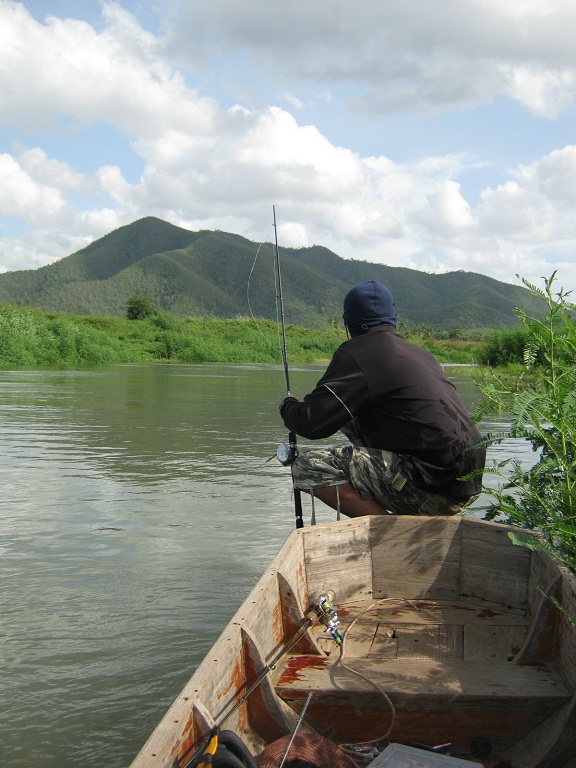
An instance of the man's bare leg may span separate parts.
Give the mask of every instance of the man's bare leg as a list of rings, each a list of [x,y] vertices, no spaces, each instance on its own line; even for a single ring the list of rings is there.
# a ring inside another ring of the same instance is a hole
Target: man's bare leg
[[[380,506],[375,500],[369,499],[363,499],[361,495],[348,482],[337,486],[315,488],[313,492],[315,497],[334,509],[338,509],[338,494],[339,496],[339,502],[340,512],[349,517],[358,517],[368,515],[381,515],[388,514],[387,510]]]

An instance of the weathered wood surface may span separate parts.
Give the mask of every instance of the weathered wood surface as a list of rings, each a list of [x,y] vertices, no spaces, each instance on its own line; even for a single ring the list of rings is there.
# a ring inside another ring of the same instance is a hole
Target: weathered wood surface
[[[336,601],[340,604],[351,600],[369,597],[372,593],[372,555],[370,545],[370,518],[359,518],[305,529],[304,549],[309,600],[313,600],[319,594],[330,591],[334,592]]]
[[[428,518],[392,517],[371,520],[371,544],[373,556],[373,597],[458,599],[460,592],[461,540],[461,519],[434,517]]]
[[[576,578],[565,569],[561,569],[563,574],[559,593],[560,603],[565,609],[559,618],[556,636],[556,646],[564,676],[570,688],[576,693],[576,629],[572,623],[576,618]]]
[[[254,678],[256,667],[272,659],[286,640],[286,630],[292,628],[290,616],[283,616],[281,609],[289,591],[301,604],[306,604],[307,598],[303,552],[303,538],[298,531],[294,531],[220,636],[211,650],[159,724],[133,762],[132,768],[173,768],[191,756],[208,730],[240,698]],[[261,750],[266,742],[265,734],[260,734],[249,726],[247,705],[243,705],[226,723],[227,727],[242,735],[249,747],[255,751]],[[276,698],[276,705],[283,711],[268,738],[272,738],[287,724],[291,726],[296,720],[296,714],[285,704]],[[260,692],[252,705],[253,709],[269,695],[264,685],[264,693]],[[261,712],[258,716],[262,723],[270,719],[270,713]],[[251,634],[258,642],[249,639]]]
[[[558,670],[549,664],[529,665],[517,665],[510,662],[495,662],[448,660],[408,657],[389,659],[347,657],[344,663],[388,692],[416,696],[447,696],[501,698],[512,703],[533,697],[545,706],[545,700],[551,699],[547,710],[556,708],[571,698]],[[338,663],[316,656],[291,657],[283,667],[275,685],[276,691],[284,698],[305,698],[312,689],[322,695],[337,692],[357,693],[361,699],[362,693],[374,689],[365,679],[352,674]]]
[[[342,742],[378,738],[385,729],[382,724],[391,720],[391,711],[387,701],[374,685],[383,690],[394,705],[396,722],[391,738],[400,742],[440,743],[446,739],[465,753],[474,738],[481,736],[507,747],[528,734],[571,698],[557,670],[545,665],[523,667],[509,662],[492,662],[442,661],[434,659],[403,659],[346,658],[346,664],[362,676],[358,677],[338,664],[315,657],[300,657],[289,660],[276,683],[276,692],[299,712],[309,693],[314,692],[307,721],[325,735]]]
[[[510,747],[508,754],[509,760],[513,766],[537,766],[537,768],[568,768],[573,766],[572,760],[575,756],[576,732],[576,696],[555,711],[551,717],[542,722],[518,742]]]
[[[508,526],[468,519],[462,519],[462,561],[460,594],[469,598],[476,598],[510,608],[526,611],[528,602],[528,589],[530,566],[532,554],[527,548],[512,545],[507,533],[511,530]]]
[[[497,659],[506,660],[516,656],[523,644],[528,632],[528,620],[525,615],[504,609],[498,610],[473,601],[411,601],[395,599],[373,603],[357,601],[339,607],[339,615],[346,638],[347,648],[353,656],[372,655],[386,658],[399,657],[447,658],[477,660],[484,659]],[[351,630],[346,629],[352,623]]]
[[[379,684],[393,699],[397,717],[396,736],[401,741],[452,741],[466,748],[471,736],[484,735],[507,749],[516,768],[564,768],[576,746],[576,633],[568,618],[543,597],[555,579],[554,594],[569,614],[576,615],[575,579],[543,554],[511,545],[506,526],[461,518],[388,517],[350,520],[294,531],[222,634],[133,763],[131,768],[173,768],[189,758],[209,729],[236,701],[299,627],[310,604],[322,593],[332,591],[344,629],[368,606],[384,598],[384,602],[355,622],[346,638],[346,661]],[[294,648],[288,664],[280,663],[250,700],[242,705],[224,725],[240,735],[255,755],[271,739],[291,728],[310,689],[317,690],[308,710],[310,722],[335,740],[356,741],[379,736],[392,715],[381,693],[333,664],[339,652],[318,626],[310,629]]]

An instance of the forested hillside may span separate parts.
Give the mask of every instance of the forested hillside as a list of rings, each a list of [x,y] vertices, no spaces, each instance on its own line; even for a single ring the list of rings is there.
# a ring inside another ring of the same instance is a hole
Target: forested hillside
[[[145,296],[158,308],[180,316],[234,318],[251,314],[268,319],[277,318],[277,307],[272,244],[257,244],[237,235],[218,231],[189,231],[153,217],[146,217],[112,232],[79,251],[54,263],[36,270],[10,272],[0,275],[0,302],[78,314],[124,316],[128,297],[134,295]],[[525,288],[500,282],[473,272],[455,272],[439,275],[342,258],[321,245],[298,249],[280,247],[284,309],[287,322],[309,327],[325,327],[340,318],[343,297],[349,288],[360,281],[374,279],[386,284],[392,291],[401,320],[409,326],[424,325],[432,328],[468,330],[516,324],[515,306],[538,313],[539,305]]]

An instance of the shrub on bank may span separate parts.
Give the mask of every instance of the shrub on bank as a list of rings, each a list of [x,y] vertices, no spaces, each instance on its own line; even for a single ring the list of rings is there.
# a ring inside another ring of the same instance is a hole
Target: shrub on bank
[[[484,398],[475,416],[478,421],[495,412],[502,411],[511,413],[511,427],[507,433],[487,435],[484,441],[487,445],[497,444],[507,437],[524,438],[531,443],[535,453],[535,465],[525,471],[518,460],[507,460],[486,469],[501,478],[501,483],[496,490],[484,489],[494,500],[486,514],[487,519],[497,519],[520,527],[539,531],[542,537],[538,546],[559,557],[576,573],[576,325],[574,321],[576,306],[568,301],[566,293],[553,291],[555,272],[545,283],[545,289],[541,290],[525,281],[533,296],[543,298],[549,310],[544,318],[530,317],[521,310],[517,311],[525,332],[522,376],[515,378],[494,373],[486,376],[478,382]],[[535,547],[534,540],[517,536],[516,541]]]
[[[524,353],[528,339],[528,332],[524,325],[511,328],[506,328],[492,331],[488,334],[484,343],[479,350],[478,359],[480,364],[492,367],[504,367],[509,365],[520,364],[524,363]]]

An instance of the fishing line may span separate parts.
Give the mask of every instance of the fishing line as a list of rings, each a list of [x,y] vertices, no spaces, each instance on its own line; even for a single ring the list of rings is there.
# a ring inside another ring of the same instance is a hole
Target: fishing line
[[[278,242],[275,205],[273,207],[273,215],[274,241],[273,247],[276,306],[276,324],[279,336],[278,340],[284,369],[286,388],[286,396],[291,397],[289,374],[285,319],[284,313],[279,251]],[[297,528],[303,528],[301,492],[295,485],[292,465],[298,454],[296,434],[290,430],[287,445],[283,443],[278,446],[276,456],[282,465],[291,467],[294,508]],[[270,228],[268,227],[259,245],[248,277],[246,293],[248,306],[251,318],[260,333],[268,345],[274,350],[273,346],[269,341],[258,324],[250,303],[250,282],[266,235]]]
[[[301,491],[297,486],[294,478],[293,465],[298,455],[296,432],[290,431],[288,437],[288,444],[279,444],[277,451],[277,457],[284,466],[290,466],[292,481],[296,528],[303,528],[303,513],[301,497]],[[286,389],[286,397],[291,398],[288,361],[286,328],[284,312],[280,263],[280,258],[278,244],[275,206],[273,206],[273,222],[275,234],[274,257],[277,291],[277,300],[280,311],[282,338],[282,356],[284,369]]]
[[[249,273],[247,282],[246,295],[247,304],[250,316],[260,334],[268,346],[282,358],[280,320],[280,310],[278,300],[279,287],[278,289],[276,269],[274,272],[274,283],[276,302],[276,324],[278,337],[277,340],[277,348],[272,344],[261,328],[254,314],[250,301],[250,287],[251,279],[253,274],[259,257],[260,251],[264,245],[270,245],[264,241],[268,233],[275,224],[270,224],[267,228],[263,235],[257,249],[252,266]]]
[[[275,276],[276,294],[276,300],[280,313],[282,336],[282,356],[284,368],[287,397],[291,396],[289,377],[288,359],[286,333],[285,319],[283,303],[283,297],[279,254],[276,219],[275,206],[273,206],[273,222],[275,238],[274,249]]]

